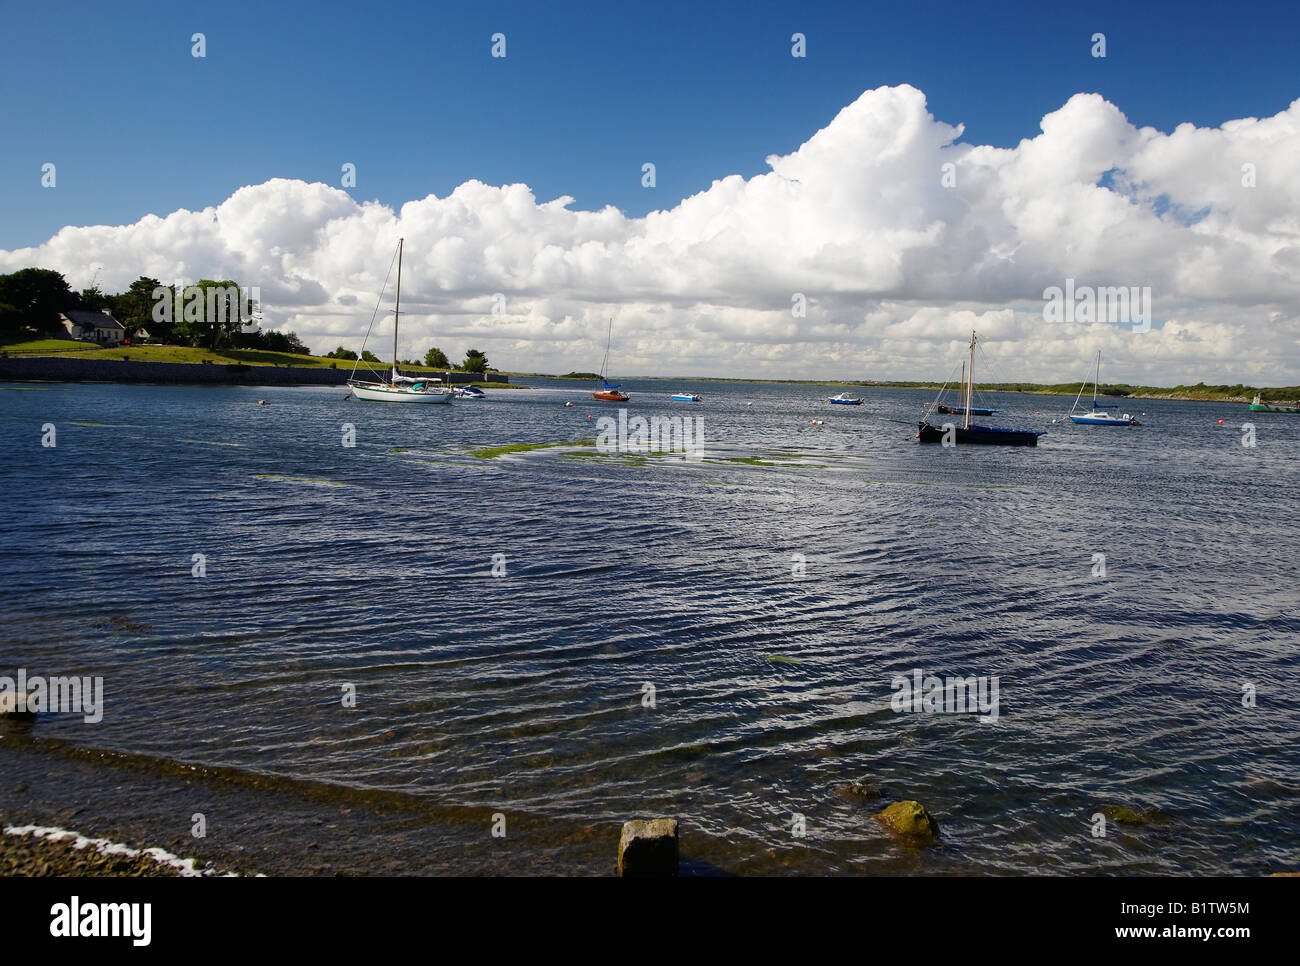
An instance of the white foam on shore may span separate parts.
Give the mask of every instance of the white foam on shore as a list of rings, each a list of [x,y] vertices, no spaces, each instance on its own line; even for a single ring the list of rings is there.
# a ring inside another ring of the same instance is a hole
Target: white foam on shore
[[[29,835],[36,838],[67,843],[80,850],[92,847],[101,854],[134,857],[142,855],[149,857],[159,864],[174,869],[181,877],[199,877],[212,876],[237,877],[237,873],[224,873],[208,868],[196,868],[194,858],[183,859],[161,848],[135,849],[126,845],[101,838],[88,838],[74,831],[59,828],[32,825],[22,826],[6,826],[2,829],[5,834],[21,836]]]

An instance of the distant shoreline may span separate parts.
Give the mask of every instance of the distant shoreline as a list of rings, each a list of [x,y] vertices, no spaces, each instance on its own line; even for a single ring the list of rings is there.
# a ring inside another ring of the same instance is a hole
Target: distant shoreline
[[[352,369],[352,360],[241,350],[211,351],[184,347],[139,346],[102,349],[91,346],[74,349],[43,349],[0,346],[0,379],[11,381],[61,381],[84,382],[240,385],[344,385]],[[1257,392],[1270,404],[1292,405],[1300,401],[1300,386],[1268,387],[1237,385],[1155,387],[1104,383],[1097,394],[1112,399],[1141,399],[1249,403]],[[621,380],[671,383],[757,384],[892,389],[941,390],[941,383],[931,380],[774,379],[700,376],[620,376]],[[400,364],[399,369],[410,375],[447,374],[455,384],[496,388],[528,388],[510,383],[510,378],[531,378],[580,383],[589,382],[589,375],[500,371],[478,374]],[[1080,383],[1050,384],[1018,383],[976,383],[979,391],[1070,396],[1080,393]]]
[[[1249,403],[1256,392],[1262,393],[1267,402],[1285,404],[1300,399],[1300,386],[1282,387],[1221,387],[1180,386],[1176,387],[1120,386],[1102,384],[1097,395],[1108,398],[1149,399]],[[749,383],[783,385],[849,387],[869,389],[921,389],[939,391],[943,385],[932,381],[812,380],[687,376],[670,377],[655,376],[619,376],[625,381],[732,383]],[[1040,395],[1073,396],[1080,392],[1081,384],[976,383],[978,392],[1001,392]],[[509,376],[517,378],[539,378],[580,382],[583,378],[537,373],[508,372]],[[1245,394],[1231,391],[1239,388],[1247,390]]]

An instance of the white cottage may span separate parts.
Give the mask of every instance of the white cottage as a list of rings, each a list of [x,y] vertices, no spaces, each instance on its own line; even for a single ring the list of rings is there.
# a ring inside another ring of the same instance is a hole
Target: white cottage
[[[91,341],[104,346],[116,346],[121,344],[125,337],[125,330],[122,324],[116,320],[107,308],[99,311],[87,310],[69,310],[60,314],[60,321],[70,338],[82,341]]]

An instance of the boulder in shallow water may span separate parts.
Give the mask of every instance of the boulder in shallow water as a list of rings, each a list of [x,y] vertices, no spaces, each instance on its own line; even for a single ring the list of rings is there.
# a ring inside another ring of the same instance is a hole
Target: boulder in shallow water
[[[0,718],[21,721],[31,721],[35,719],[36,715],[34,711],[29,710],[25,695],[23,701],[19,702],[19,696],[16,692],[6,691],[0,694]]]
[[[836,793],[843,797],[853,800],[861,801],[876,800],[881,797],[881,790],[863,781],[852,781],[837,788]]]
[[[1109,820],[1120,824],[1134,826],[1143,826],[1151,824],[1162,824],[1165,815],[1158,809],[1147,809],[1140,811],[1128,806],[1118,805],[1105,805],[1099,811]]]
[[[622,877],[675,877],[678,873],[678,821],[674,819],[630,820],[623,825],[618,854],[618,874]]]
[[[939,825],[920,803],[908,800],[893,803],[874,817],[884,825],[896,836],[914,844],[930,844],[939,834]]]

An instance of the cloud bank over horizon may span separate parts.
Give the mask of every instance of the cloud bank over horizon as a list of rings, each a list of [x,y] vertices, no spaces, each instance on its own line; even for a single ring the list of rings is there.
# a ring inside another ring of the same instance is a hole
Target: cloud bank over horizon
[[[1234,120],[1212,129],[1185,124],[1168,133],[1133,126],[1119,109],[1096,94],[1077,94],[1042,120],[1040,133],[1008,149],[962,142],[963,128],[934,119],[921,91],[906,85],[867,91],[791,154],[766,158],[771,171],[748,179],[732,174],[670,208],[632,219],[616,209],[574,210],[569,196],[540,203],[524,183],[496,187],[469,180],[443,199],[433,195],[392,208],[327,185],[280,178],[240,188],[218,206],[143,217],[133,225],[67,227],[39,246],[0,252],[0,272],[35,266],[59,270],[79,289],[97,273],[100,287],[119,292],[141,274],[169,281],[227,277],[260,289],[265,327],[294,330],[315,350],[360,345],[399,237],[404,236],[402,356],[417,356],[436,344],[454,358],[478,347],[501,369],[556,372],[596,369],[603,351],[606,320],[615,317],[612,374],[901,379],[946,376],[973,327],[989,340],[984,350],[997,369],[979,377],[1048,382],[1081,378],[1099,347],[1109,382],[1300,383],[1300,99],[1273,117]],[[1150,287],[1154,312],[1150,332],[1112,324],[1047,323],[1043,317],[1043,291],[1066,282],[1094,286]],[[806,317],[791,314],[796,293],[806,298]],[[495,293],[505,295],[504,315],[493,315]]]

